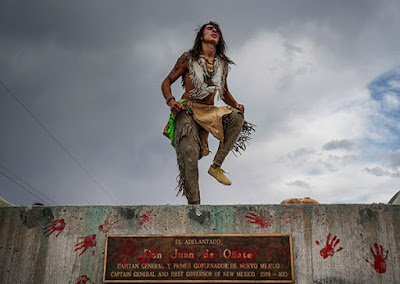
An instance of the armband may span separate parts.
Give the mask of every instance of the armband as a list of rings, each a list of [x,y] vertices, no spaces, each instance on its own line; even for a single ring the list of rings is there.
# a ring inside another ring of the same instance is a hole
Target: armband
[[[171,96],[166,99],[166,103],[168,106],[169,101],[173,99],[175,100],[175,97],[171,95]]]

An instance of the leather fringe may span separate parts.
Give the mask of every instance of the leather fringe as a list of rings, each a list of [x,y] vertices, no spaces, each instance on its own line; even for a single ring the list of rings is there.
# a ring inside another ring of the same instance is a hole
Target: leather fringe
[[[250,136],[255,130],[256,125],[253,124],[249,122],[245,121],[242,127],[238,137],[237,139],[232,147],[231,152],[236,156],[238,155],[236,154],[241,154],[241,151],[245,151],[246,149],[246,142],[248,145],[248,141],[252,139],[251,138]]]
[[[182,154],[179,147],[175,146],[175,148],[177,156],[177,161],[179,172],[179,173],[176,179],[178,184],[176,188],[178,191],[176,195],[177,197],[180,193],[183,196],[188,196],[186,197],[191,198],[190,193],[187,192],[186,187],[186,181],[184,177],[185,170],[185,165],[183,159]],[[193,125],[190,124],[192,123],[186,123],[177,129],[175,131],[174,139],[175,145],[179,145],[182,138],[186,136],[193,135],[196,142],[199,143],[199,148],[200,146],[200,139],[197,134],[193,131]]]

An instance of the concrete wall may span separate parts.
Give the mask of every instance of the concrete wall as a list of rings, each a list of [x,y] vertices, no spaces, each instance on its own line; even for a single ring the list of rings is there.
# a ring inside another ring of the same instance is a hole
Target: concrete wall
[[[373,204],[369,205],[263,205],[191,206],[95,206],[19,207],[0,207],[0,283],[52,283],[102,283],[106,234],[288,234],[292,234],[296,283],[364,283],[400,283],[400,205]],[[335,235],[340,241],[334,246],[332,255],[324,254],[328,236],[330,245]],[[383,248],[382,258],[376,250],[375,244]]]

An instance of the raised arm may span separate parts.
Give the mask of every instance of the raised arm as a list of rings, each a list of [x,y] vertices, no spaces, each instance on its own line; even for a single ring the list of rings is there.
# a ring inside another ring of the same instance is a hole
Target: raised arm
[[[228,88],[227,79],[227,73],[225,80],[225,90],[226,90],[224,94],[223,101],[228,105],[239,110],[240,111],[244,113],[244,106],[241,104],[237,103],[237,102],[233,97]]]
[[[162,92],[165,99],[166,99],[167,103],[170,108],[171,112],[176,113],[180,112],[183,108],[182,104],[179,103],[172,97],[171,86],[177,79],[185,74],[189,70],[188,59],[189,53],[185,51],[177,61],[174,67],[169,74],[163,81],[161,87]]]

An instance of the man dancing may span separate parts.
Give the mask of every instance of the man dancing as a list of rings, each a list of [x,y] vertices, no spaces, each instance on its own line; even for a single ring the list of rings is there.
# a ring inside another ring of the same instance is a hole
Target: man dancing
[[[249,139],[249,135],[254,129],[252,124],[245,122],[243,114],[244,106],[236,101],[230,92],[227,85],[228,65],[233,63],[226,55],[226,45],[218,24],[214,22],[209,22],[201,27],[198,32],[192,49],[182,54],[169,74],[163,82],[161,87],[163,95],[172,113],[171,117],[175,118],[173,127],[169,125],[174,131],[170,138],[176,150],[179,170],[178,193],[182,192],[186,197],[189,204],[200,204],[200,196],[198,180],[198,159],[209,154],[207,139],[209,132],[220,141],[219,147],[208,173],[224,185],[230,185],[231,181],[226,177],[221,166],[230,150],[238,152],[245,149],[245,142]],[[182,85],[185,90],[181,100],[177,101],[171,94],[171,85],[180,77],[182,77]],[[229,106],[219,107],[214,106],[215,95]]]

